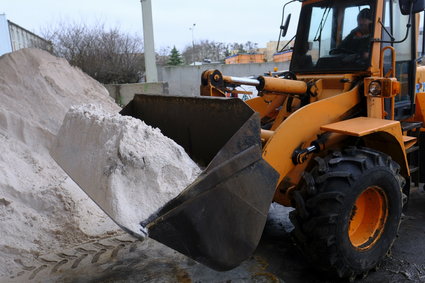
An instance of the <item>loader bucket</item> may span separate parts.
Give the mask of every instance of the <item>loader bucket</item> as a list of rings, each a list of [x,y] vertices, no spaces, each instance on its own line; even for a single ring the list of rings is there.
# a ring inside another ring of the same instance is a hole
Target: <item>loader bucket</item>
[[[278,173],[262,159],[260,132],[260,118],[248,105],[238,99],[203,97],[169,97],[149,95],[136,95],[133,100],[119,113],[141,119],[153,127],[157,127],[166,135],[182,146],[194,161],[205,168],[201,175],[179,195],[141,225],[146,228],[150,237],[211,268],[221,271],[229,270],[237,266],[254,252],[262,235],[270,205],[272,201],[278,177]]]

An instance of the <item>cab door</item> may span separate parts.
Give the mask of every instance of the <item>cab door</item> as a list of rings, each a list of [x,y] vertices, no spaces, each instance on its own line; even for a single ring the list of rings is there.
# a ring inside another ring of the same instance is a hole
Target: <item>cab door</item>
[[[387,42],[382,43],[382,47],[387,46],[393,46],[396,51],[396,77],[401,85],[401,94],[396,97],[395,110],[395,120],[402,120],[406,119],[413,115],[415,109],[414,105],[416,89],[415,79],[416,77],[416,35],[416,26],[412,17],[412,24],[408,34],[406,26],[409,20],[409,15],[402,15],[400,10],[399,1],[389,0],[385,0],[384,13],[382,22],[385,27],[382,31],[382,40]],[[388,52],[384,58],[384,75],[391,69],[391,57]],[[386,111],[390,114],[390,104],[386,102]],[[395,41],[390,44],[389,41]],[[393,39],[390,38],[392,34]]]

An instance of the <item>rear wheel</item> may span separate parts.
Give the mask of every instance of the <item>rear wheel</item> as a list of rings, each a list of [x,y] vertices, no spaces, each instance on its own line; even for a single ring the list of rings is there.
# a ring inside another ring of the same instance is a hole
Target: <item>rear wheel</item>
[[[298,245],[306,256],[311,259],[316,267],[339,277],[353,277],[366,273],[377,265],[382,258],[386,255],[397,235],[402,212],[402,190],[404,180],[399,173],[399,166],[388,155],[366,148],[350,148],[340,152],[335,152],[325,158],[316,158],[317,165],[311,172],[304,175],[305,183],[304,187],[294,194],[297,208],[291,215],[291,220],[295,227],[293,234]]]

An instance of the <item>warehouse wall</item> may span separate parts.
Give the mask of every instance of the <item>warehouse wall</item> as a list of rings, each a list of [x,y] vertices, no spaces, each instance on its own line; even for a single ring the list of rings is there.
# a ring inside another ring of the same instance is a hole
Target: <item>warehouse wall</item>
[[[12,47],[9,33],[8,22],[5,14],[0,14],[0,55],[2,55],[6,53],[12,52]]]
[[[168,87],[169,93],[173,95],[194,96],[199,95],[199,89],[201,81],[201,75],[203,71],[210,69],[218,69],[225,75],[245,77],[254,76],[256,77],[272,70],[276,67],[280,70],[288,70],[290,62],[267,62],[265,63],[239,64],[224,65],[226,64],[212,64],[197,66],[174,66],[158,67],[159,79],[161,81],[168,82]]]
[[[10,21],[8,21],[9,32],[12,46],[12,50],[15,51],[25,48],[29,48],[33,47],[42,49],[48,51],[52,51],[53,47],[52,43],[46,40],[26,29]]]
[[[5,14],[0,14],[0,55],[14,51],[24,48],[28,48],[33,47],[42,49],[50,52],[53,50],[53,46],[51,42],[46,40],[41,37],[22,27],[8,20]]]

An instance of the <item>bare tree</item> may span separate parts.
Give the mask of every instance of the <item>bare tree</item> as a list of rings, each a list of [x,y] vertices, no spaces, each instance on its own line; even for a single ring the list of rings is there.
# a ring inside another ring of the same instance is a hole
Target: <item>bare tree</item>
[[[186,47],[183,52],[182,55],[186,63],[190,63],[198,61],[202,61],[206,59],[213,61],[222,61],[225,57],[224,55],[226,48],[225,44],[218,42],[206,40],[201,40],[200,42],[196,43],[192,46],[192,45]]]
[[[247,51],[245,49],[244,44],[238,43],[234,43],[229,45],[230,47],[231,53],[234,54],[240,54],[247,53]]]
[[[169,56],[171,52],[171,48],[168,46],[166,47],[161,47],[157,53],[156,54],[156,63],[161,66],[167,65],[167,64],[169,60]]]
[[[186,63],[198,62],[202,62],[206,59],[213,61],[220,62],[224,61],[224,59],[232,54],[250,53],[255,52],[259,44],[249,41],[245,43],[238,43],[226,44],[224,43],[206,40],[202,40],[193,45],[189,45],[183,50],[182,55]]]
[[[248,53],[252,53],[257,51],[256,50],[258,49],[258,43],[250,42],[252,41],[248,41],[244,44],[244,48]]]
[[[250,41],[245,42],[247,43],[237,43],[229,44],[229,49],[233,51],[231,52],[235,54],[252,53],[257,51],[256,50],[258,49],[258,44]]]
[[[70,24],[60,23],[54,28],[44,32],[44,37],[51,41],[54,47],[54,54],[68,60],[70,64],[78,67],[91,76],[100,82],[105,84],[116,83],[131,83],[138,82],[142,77],[144,70],[143,44],[140,38],[125,33],[116,28],[106,29],[103,24],[98,24],[91,26],[83,23],[75,24]]]

